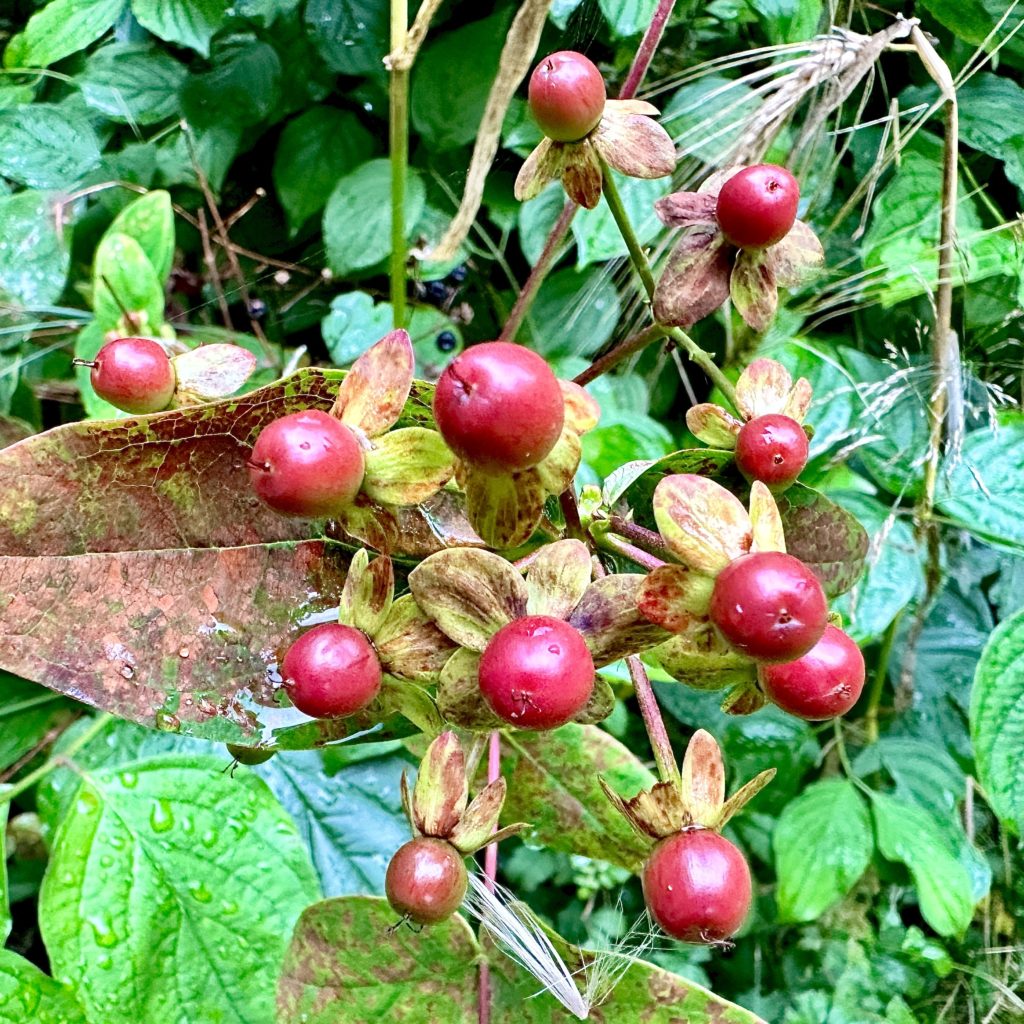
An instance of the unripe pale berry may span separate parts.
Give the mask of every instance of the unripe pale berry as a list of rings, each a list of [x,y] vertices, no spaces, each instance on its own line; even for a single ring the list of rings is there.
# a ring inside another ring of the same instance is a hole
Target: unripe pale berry
[[[350,429],[333,417],[319,410],[305,410],[276,419],[262,430],[254,446],[249,465],[251,483],[257,496],[276,511],[295,516],[316,517],[335,515],[354,499],[362,483],[364,472],[364,456],[359,443]]]
[[[276,752],[273,748],[261,747],[252,747],[230,743],[226,745],[228,753],[240,764],[248,766],[254,766],[264,763],[272,758]]]
[[[528,729],[551,729],[569,722],[587,703],[593,691],[595,669],[591,655],[580,633],[565,621],[551,617],[538,615],[520,618],[504,626],[490,639],[479,664],[478,676],[481,693],[495,714],[511,724]]]
[[[688,943],[721,943],[736,933],[742,925],[750,909],[752,894],[751,876],[744,857],[728,839],[713,831],[699,829],[677,833],[662,840],[654,847],[643,870],[642,882],[645,900],[652,917],[668,935]]]
[[[715,580],[709,612],[711,620],[729,644],[738,651],[758,660],[772,662],[792,661],[809,651],[823,635],[827,621],[827,602],[819,581],[808,567],[796,557],[780,552],[760,552],[742,556],[728,565]]]
[[[761,666],[759,675],[762,688],[769,699],[784,711],[803,719],[822,720],[845,714],[855,705],[861,694],[865,680],[865,661],[859,648],[852,638],[842,630],[830,624],[817,644],[800,658],[790,662]]]
[[[601,118],[607,97],[605,83],[599,70],[587,57],[575,51],[559,51],[543,59],[534,70],[530,80],[528,93],[530,110],[536,122],[546,136],[555,141],[572,142],[581,139],[596,127]]]
[[[162,346],[152,339],[135,337],[111,340],[101,348],[93,361],[82,361],[79,365],[90,365],[90,383],[98,396],[123,411],[135,414],[151,413],[165,409],[174,395],[176,380],[173,364]]]
[[[381,689],[382,671],[378,656],[366,637],[360,630],[336,622],[315,626],[296,640],[285,654],[279,671],[294,707],[315,718],[345,717],[361,710],[371,703]]]
[[[790,417],[782,414],[767,414],[752,419],[741,428],[737,437],[735,457],[737,467],[749,481],[759,480],[774,491],[782,491],[796,480],[806,464],[809,452],[807,435],[800,424]]]
[[[716,217],[720,228],[727,241],[741,249],[760,249],[776,244],[789,233],[795,221],[800,197],[799,185],[789,171],[776,165],[761,164],[746,168],[728,179],[722,187],[717,200]]]
[[[449,918],[461,904],[467,889],[468,877],[462,856],[452,845],[441,839],[429,837],[418,837],[405,844],[395,853],[388,866],[385,879],[385,890],[388,901],[395,911],[419,924],[435,924]]]
[[[445,369],[437,383],[433,407],[438,429],[453,452],[466,462],[485,471],[510,472],[535,466],[549,454],[561,436],[565,413],[564,399],[557,379],[547,363],[537,354],[518,345],[502,342],[491,342],[473,346],[462,353]]]

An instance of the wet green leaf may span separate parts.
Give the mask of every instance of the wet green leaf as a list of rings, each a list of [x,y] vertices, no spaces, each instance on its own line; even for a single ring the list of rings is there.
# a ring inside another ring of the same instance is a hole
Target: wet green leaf
[[[0,950],[0,1024],[25,1024],[30,1021],[34,1024],[87,1024],[86,1017],[71,988],[61,985],[44,974],[32,963],[10,950]]]

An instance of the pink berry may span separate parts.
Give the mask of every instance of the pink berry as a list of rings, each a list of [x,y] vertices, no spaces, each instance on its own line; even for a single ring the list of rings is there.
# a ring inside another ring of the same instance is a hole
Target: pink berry
[[[528,94],[531,113],[544,134],[554,141],[573,142],[583,138],[596,127],[602,116],[607,96],[604,80],[598,68],[584,55],[573,51],[559,51],[548,56],[537,65],[530,79]]]
[[[362,449],[351,430],[335,418],[320,410],[308,410],[286,415],[272,422],[262,430],[254,446],[249,465],[251,483],[257,496],[273,509],[288,515],[319,517],[335,515],[355,498],[363,480],[364,460]]]
[[[92,362],[84,361],[82,365],[91,365],[90,380],[93,388],[98,396],[123,411],[135,414],[151,413],[165,409],[174,395],[176,380],[173,364],[162,346],[152,339],[136,337],[127,337],[110,341],[101,348]]]
[[[420,924],[435,924],[449,918],[461,904],[466,892],[468,881],[467,871],[462,857],[452,845],[442,839],[427,837],[418,837],[404,844],[394,855],[388,866],[385,879],[385,890],[388,901],[395,911]]]
[[[717,200],[716,216],[720,229],[728,242],[742,249],[761,249],[776,244],[790,232],[796,219],[800,193],[798,183],[789,171],[776,165],[761,164],[746,168],[727,180],[722,187]]]
[[[783,490],[795,481],[807,463],[809,448],[807,436],[801,425],[789,416],[778,414],[767,414],[755,418],[744,424],[738,435],[735,455],[737,467],[749,481],[760,480],[775,492]]]

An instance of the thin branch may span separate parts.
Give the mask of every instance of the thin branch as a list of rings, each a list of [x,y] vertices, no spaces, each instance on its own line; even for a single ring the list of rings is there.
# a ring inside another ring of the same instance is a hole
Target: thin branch
[[[408,118],[409,70],[413,61],[410,57],[409,64],[395,60],[390,66],[389,111],[389,140],[391,171],[391,243],[390,266],[390,299],[393,311],[393,324],[396,329],[405,327],[406,307],[406,268],[405,203],[409,140]],[[408,32],[408,0],[391,0],[391,46],[393,54],[401,52],[406,44]]]

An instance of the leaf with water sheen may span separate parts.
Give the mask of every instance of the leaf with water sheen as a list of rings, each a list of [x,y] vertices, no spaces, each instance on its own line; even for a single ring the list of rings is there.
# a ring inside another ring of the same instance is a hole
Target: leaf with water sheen
[[[0,950],[0,1024],[86,1024],[86,1017],[70,989],[61,985],[44,974],[32,963],[10,950]]]

